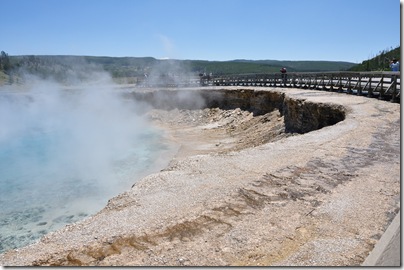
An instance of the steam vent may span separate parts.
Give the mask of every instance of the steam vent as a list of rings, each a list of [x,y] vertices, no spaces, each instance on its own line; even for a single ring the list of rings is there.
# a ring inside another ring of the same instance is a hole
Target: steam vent
[[[380,248],[381,240],[392,243],[400,238],[400,231],[391,228],[400,212],[400,104],[361,96],[307,89],[242,86],[205,86],[207,87],[158,89],[145,88],[121,89],[129,100],[134,99],[145,105],[143,113],[165,132],[167,140],[179,147],[162,168],[138,181],[127,191],[109,200],[105,208],[95,215],[46,235],[35,244],[0,255],[0,265],[17,266],[208,266],[360,266],[369,262],[369,254],[376,257],[372,265],[400,265],[399,245],[392,249],[393,259],[379,260],[389,248]],[[392,236],[385,241],[387,231],[392,231]]]

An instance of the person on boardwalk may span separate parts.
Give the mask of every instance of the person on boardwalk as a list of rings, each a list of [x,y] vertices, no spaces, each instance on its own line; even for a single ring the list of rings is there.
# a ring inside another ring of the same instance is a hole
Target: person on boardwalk
[[[283,85],[286,86],[287,76],[287,71],[285,67],[284,67],[280,69],[282,81]]]
[[[393,58],[393,59],[390,63],[390,67],[392,71],[400,71],[400,65],[399,61],[395,58]]]

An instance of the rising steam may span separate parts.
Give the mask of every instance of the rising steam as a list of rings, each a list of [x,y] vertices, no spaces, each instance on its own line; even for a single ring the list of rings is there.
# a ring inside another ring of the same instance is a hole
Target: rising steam
[[[0,251],[9,248],[15,248],[65,224],[78,220],[101,209],[110,198],[131,187],[135,181],[143,176],[145,170],[152,168],[154,160],[165,147],[162,143],[160,136],[144,118],[138,114],[140,105],[129,99],[125,99],[113,85],[112,80],[106,75],[97,71],[93,74],[96,81],[82,83],[75,76],[73,85],[68,86],[57,83],[29,78],[30,84],[9,86],[0,88],[0,200],[2,207],[0,222],[2,229]]]
[[[0,236],[0,252],[8,249],[26,245],[48,232],[92,214],[101,209],[110,198],[131,187],[135,181],[153,171],[154,161],[163,152],[173,149],[161,139],[161,134],[154,129],[147,120],[144,112],[150,108],[123,94],[113,82],[110,76],[98,68],[84,63],[72,67],[64,68],[66,72],[52,79],[52,76],[38,78],[26,73],[19,75],[23,85],[4,86],[0,88],[0,199],[3,208],[0,214],[0,225],[2,229]],[[192,91],[155,91],[153,106],[162,109],[173,109],[179,106],[186,109],[202,108],[206,102],[200,95]],[[176,61],[168,61],[150,68],[149,79],[157,84],[163,79],[177,80],[181,76],[191,76],[183,66],[178,66]]]

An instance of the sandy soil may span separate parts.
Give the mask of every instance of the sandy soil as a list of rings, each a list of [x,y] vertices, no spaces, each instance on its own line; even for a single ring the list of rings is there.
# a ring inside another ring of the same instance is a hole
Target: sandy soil
[[[355,266],[362,263],[400,208],[400,105],[368,98],[309,90],[288,89],[284,92],[290,97],[303,98],[313,102],[323,102],[343,105],[348,111],[346,119],[340,123],[301,135],[284,133],[283,117],[277,111],[258,117],[239,109],[228,111],[213,109],[187,111],[173,110],[168,112],[156,110],[150,112],[149,117],[161,128],[167,131],[168,138],[182,146],[165,170],[145,177],[135,184],[132,189],[110,200],[106,208],[96,215],[44,237],[36,244],[0,255],[1,265],[84,265],[185,266],[265,265],[282,266]]]

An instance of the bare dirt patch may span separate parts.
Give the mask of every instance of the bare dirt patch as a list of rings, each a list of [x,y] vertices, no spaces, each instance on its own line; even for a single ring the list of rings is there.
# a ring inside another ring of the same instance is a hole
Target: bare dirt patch
[[[172,140],[182,145],[176,158],[198,154],[218,153],[222,154],[260,145],[294,135],[291,133],[285,133],[284,117],[276,110],[266,114],[257,116],[253,116],[252,112],[242,110],[239,108],[232,110],[224,110],[217,108],[207,108],[199,110],[182,110],[176,109],[168,111],[154,109],[148,113],[149,118],[153,120],[155,124],[168,132]]]

